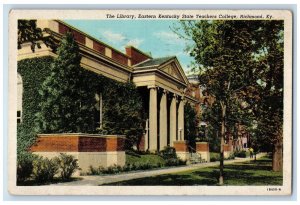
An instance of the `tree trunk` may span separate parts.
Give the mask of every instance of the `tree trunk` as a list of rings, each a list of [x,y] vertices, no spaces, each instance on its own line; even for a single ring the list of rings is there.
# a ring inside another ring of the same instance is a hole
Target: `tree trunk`
[[[273,171],[282,171],[283,169],[283,149],[282,140],[278,140],[274,146],[273,150],[272,167]]]
[[[222,102],[221,101],[222,114],[221,131],[221,137],[220,155],[220,172],[219,181],[219,185],[223,185],[224,183],[224,170],[223,172],[224,166],[224,146],[225,130],[225,119],[226,109],[226,105]]]

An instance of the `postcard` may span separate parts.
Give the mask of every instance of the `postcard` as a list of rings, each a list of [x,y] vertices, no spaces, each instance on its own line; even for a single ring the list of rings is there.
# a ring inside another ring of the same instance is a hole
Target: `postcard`
[[[11,10],[9,17],[9,151],[9,192],[13,195],[291,195],[292,182],[292,12],[287,10]]]

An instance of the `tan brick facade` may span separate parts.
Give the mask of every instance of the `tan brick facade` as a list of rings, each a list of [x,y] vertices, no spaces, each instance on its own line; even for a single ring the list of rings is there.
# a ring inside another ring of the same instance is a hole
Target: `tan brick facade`
[[[173,144],[176,151],[177,152],[189,152],[188,147],[187,141],[175,141],[174,144]]]
[[[196,145],[196,151],[199,152],[197,151],[202,152],[209,152],[209,144],[205,142],[197,142]]]

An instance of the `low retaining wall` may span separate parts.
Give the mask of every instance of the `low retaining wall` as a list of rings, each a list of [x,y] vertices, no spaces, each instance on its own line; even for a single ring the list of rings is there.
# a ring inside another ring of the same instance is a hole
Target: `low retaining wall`
[[[125,137],[116,135],[108,135],[84,134],[39,134],[36,143],[29,150],[34,153],[45,157],[52,158],[59,155],[61,153],[65,153],[74,156],[78,161],[79,166],[82,172],[88,172],[90,166],[97,167],[101,166],[106,167],[113,165],[125,166],[125,152],[124,147]]]
[[[187,141],[175,141],[174,140],[173,145],[176,151],[177,156],[181,159],[186,161],[189,160],[189,155],[190,157],[189,153]]]
[[[210,162],[210,158],[209,143],[207,142],[196,142],[196,152],[201,155],[201,158],[207,162]]]

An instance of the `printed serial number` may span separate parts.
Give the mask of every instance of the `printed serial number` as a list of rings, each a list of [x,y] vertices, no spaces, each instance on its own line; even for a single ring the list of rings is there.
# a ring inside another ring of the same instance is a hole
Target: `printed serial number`
[[[281,191],[281,188],[267,188],[267,191]]]

